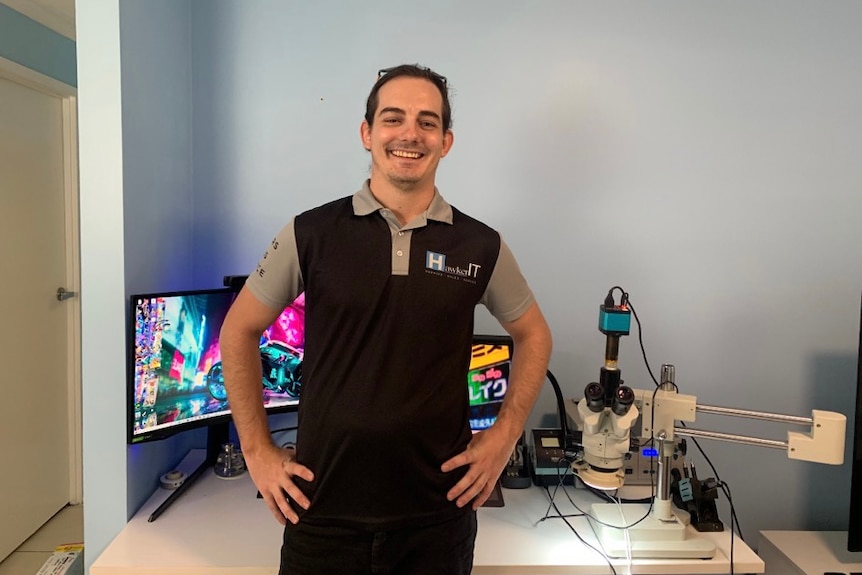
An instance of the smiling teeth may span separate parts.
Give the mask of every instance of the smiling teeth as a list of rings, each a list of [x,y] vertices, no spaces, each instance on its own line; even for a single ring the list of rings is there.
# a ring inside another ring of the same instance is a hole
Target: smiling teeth
[[[417,152],[410,152],[398,150],[393,150],[391,153],[396,156],[406,158],[417,159],[421,157],[421,154]]]

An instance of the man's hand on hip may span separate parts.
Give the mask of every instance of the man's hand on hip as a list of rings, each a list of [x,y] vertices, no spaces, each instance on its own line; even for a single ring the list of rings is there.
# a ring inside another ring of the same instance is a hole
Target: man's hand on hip
[[[303,509],[308,509],[310,501],[294,482],[293,477],[299,477],[309,482],[315,479],[312,471],[296,461],[296,451],[292,448],[280,448],[271,444],[253,455],[245,454],[246,464],[252,479],[269,509],[277,521],[283,525],[288,521],[296,525],[300,518],[287,498]]]

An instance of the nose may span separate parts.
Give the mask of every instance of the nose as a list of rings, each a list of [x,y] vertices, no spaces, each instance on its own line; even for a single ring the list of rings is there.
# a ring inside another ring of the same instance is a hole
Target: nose
[[[402,140],[416,141],[418,133],[418,126],[416,120],[406,120],[402,125],[402,130],[400,136]]]

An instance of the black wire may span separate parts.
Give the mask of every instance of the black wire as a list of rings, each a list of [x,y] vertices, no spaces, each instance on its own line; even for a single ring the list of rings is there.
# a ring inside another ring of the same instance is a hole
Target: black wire
[[[573,506],[581,513],[574,515],[563,515],[555,502],[556,493],[559,487],[563,487],[563,492],[569,497],[569,501],[572,501],[566,492],[565,485],[562,480],[567,474],[560,475],[560,466],[558,461],[558,476],[560,479],[555,487],[553,495],[547,485],[544,487],[549,498],[549,506],[544,517],[539,520],[539,523],[547,519],[561,519],[583,545],[601,555],[609,565],[612,575],[618,575],[610,559],[606,554],[589,543],[579,534],[577,530],[569,521],[569,517],[576,517],[585,516],[587,515],[572,502]],[[557,515],[549,515],[548,513],[552,507]]]
[[[628,294],[626,292],[625,296],[628,308],[631,309],[632,313],[635,318],[638,328],[638,338],[640,347],[646,368],[656,387],[659,387],[659,382],[653,373],[645,351],[645,347],[643,341],[642,325],[635,309],[631,302],[628,298]]]
[[[629,529],[637,525],[641,522],[647,519],[653,508],[653,498],[648,498],[637,502],[640,503],[649,503],[647,513],[641,518],[629,525],[620,526],[603,522],[580,508],[565,488],[564,478],[568,476],[568,473],[560,474],[561,463],[566,464],[570,470],[570,461],[560,460],[557,465],[558,487],[563,487],[563,491],[572,506],[580,512],[584,516],[594,522],[607,527],[622,530]],[[586,489],[608,502],[616,504],[623,502],[635,502],[612,497],[605,492],[596,489],[589,485],[577,474],[573,472],[573,477],[580,481]],[[554,492],[556,495],[556,487]]]
[[[711,469],[719,486],[727,498],[730,506],[731,519],[730,524],[731,535],[730,548],[730,573],[733,575],[734,551],[734,523],[736,527],[736,533],[743,542],[745,541],[731,497],[729,485],[720,479],[718,472],[710,459],[695,438],[691,439]],[[651,409],[652,421],[655,422],[655,394],[660,385],[653,373],[647,357],[643,340],[642,325],[636,311],[629,298],[629,294],[619,286],[614,286],[609,292],[608,297],[611,297],[614,290],[619,289],[621,293],[621,305],[627,305],[635,318],[638,328],[638,340],[646,368],[656,387],[654,391]],[[654,425],[651,425],[651,431],[650,441],[654,443]],[[673,387],[678,393],[679,389],[674,382]],[[686,423],[681,421],[681,426],[686,427]],[[650,467],[652,473],[652,459]],[[654,483],[652,481],[654,494]]]
[[[745,541],[744,540],[738,520],[734,505],[733,504],[729,486],[726,482],[722,482],[718,485],[720,485],[728,500],[730,506],[731,516],[732,520],[731,529],[733,529],[733,521],[736,525],[737,533],[741,540]]]
[[[601,539],[596,532],[594,524],[598,524],[607,527],[620,530],[627,530],[637,525],[649,517],[653,508],[653,498],[649,498],[640,502],[649,504],[647,511],[641,518],[628,525],[621,526],[607,523],[602,521],[580,508],[566,488],[565,478],[570,476],[571,466],[572,461],[562,457],[557,463],[557,483],[552,494],[547,486],[544,486],[549,497],[549,506],[544,516],[540,521],[551,518],[559,518],[564,520],[569,528],[583,544],[603,556],[614,574],[616,574],[615,568],[607,554],[586,542],[577,531],[565,518],[572,517],[586,517],[594,534],[601,544]],[[570,503],[579,513],[571,515],[563,515],[555,503],[556,495],[560,487]],[[572,473],[571,477],[581,482],[590,492],[598,494],[605,500],[617,504],[630,501],[615,498],[586,484],[577,474]],[[558,513],[554,516],[549,514],[551,507]]]
[[[605,305],[610,306],[614,306],[613,296],[613,292],[619,290],[621,298],[620,301],[620,305],[625,305],[628,300],[628,293],[620,286],[613,286],[609,291],[605,301]]]
[[[550,383],[554,392],[557,404],[558,414],[560,425],[560,436],[561,446],[564,451],[567,449],[569,444],[568,439],[569,434],[564,402],[560,386],[556,378],[549,369],[546,372],[546,376]]]
[[[739,537],[743,542],[745,541],[741,529],[732,499],[729,486],[725,481],[721,480],[715,467],[710,459],[695,438],[691,438],[698,450],[706,461],[715,476],[718,486],[726,496],[730,507],[730,555],[729,559],[730,563],[730,575],[734,575],[734,551],[735,535]],[[685,422],[680,423],[685,427]],[[736,531],[734,531],[734,523],[736,527]]]
[[[736,516],[735,510],[732,504],[732,500],[730,496],[730,491],[729,486],[725,481],[721,480],[720,476],[712,462],[698,442],[695,438],[691,438],[700,453],[706,461],[715,477],[719,487],[720,487],[727,497],[730,505],[731,515],[731,519],[732,521],[736,520],[736,528],[738,536],[745,542],[744,538]],[[682,426],[685,427],[685,422],[681,422]],[[733,527],[731,523],[731,531]]]

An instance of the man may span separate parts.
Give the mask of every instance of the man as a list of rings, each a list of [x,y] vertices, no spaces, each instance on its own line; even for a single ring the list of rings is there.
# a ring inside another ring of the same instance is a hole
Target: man
[[[281,574],[300,575],[393,573],[467,574],[471,572],[476,528],[475,510],[489,497],[521,433],[545,376],[551,348],[550,330],[511,254],[497,232],[449,206],[435,188],[436,168],[452,147],[451,114],[446,79],[423,66],[405,65],[382,71],[369,96],[359,135],[372,160],[370,178],[358,193],[301,214],[281,230],[240,293],[223,326],[220,343],[230,405],[250,474],[272,513],[285,527]],[[296,295],[305,293],[306,340],[296,449],[280,449],[272,443],[261,399],[257,341],[260,334]],[[484,304],[516,342],[510,385],[496,424],[484,432],[470,436],[466,384],[476,304]]]

